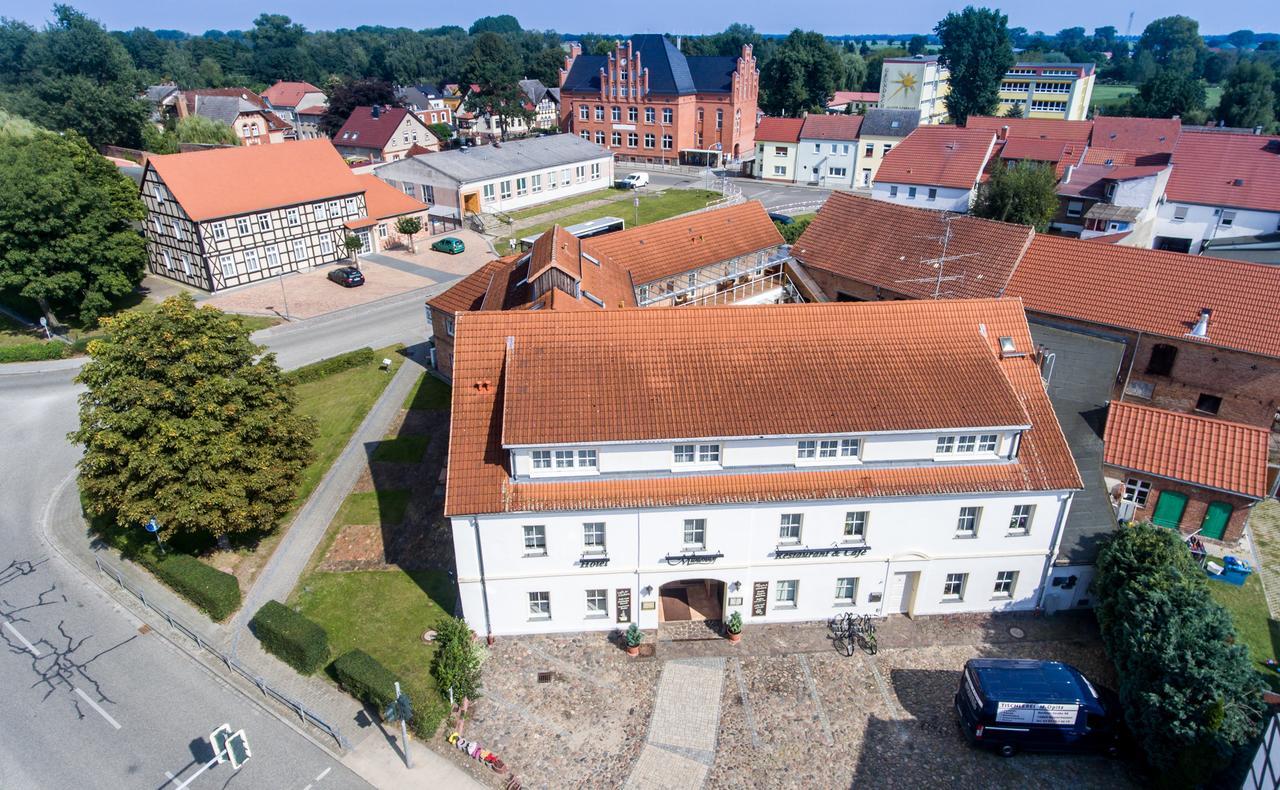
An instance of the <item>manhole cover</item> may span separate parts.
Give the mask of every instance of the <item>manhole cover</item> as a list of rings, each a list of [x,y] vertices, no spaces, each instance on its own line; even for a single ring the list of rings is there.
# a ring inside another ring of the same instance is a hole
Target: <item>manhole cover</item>
[[[1021,639],[1026,636],[1025,632],[1021,627],[1013,626],[1008,629],[1008,633],[1015,639]]]

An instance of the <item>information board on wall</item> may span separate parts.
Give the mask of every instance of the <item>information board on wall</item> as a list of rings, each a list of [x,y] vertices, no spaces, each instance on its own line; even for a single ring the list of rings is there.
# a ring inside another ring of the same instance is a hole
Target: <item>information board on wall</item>
[[[996,718],[997,722],[1048,725],[1074,725],[1078,717],[1079,705],[1071,704],[1021,703],[999,702]]]
[[[621,623],[629,623],[631,620],[631,588],[616,588],[616,601],[615,605],[616,613],[616,622]]]
[[[753,617],[760,617],[765,616],[767,608],[768,586],[768,581],[760,581],[754,583],[753,590],[753,596],[752,613]]]

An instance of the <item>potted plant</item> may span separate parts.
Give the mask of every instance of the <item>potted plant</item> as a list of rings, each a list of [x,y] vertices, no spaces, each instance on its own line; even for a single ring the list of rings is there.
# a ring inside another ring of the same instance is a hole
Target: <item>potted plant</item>
[[[638,627],[637,623],[631,623],[625,633],[626,651],[628,655],[634,657],[639,654],[639,647],[643,639],[643,633]]]
[[[743,624],[741,613],[735,610],[726,621],[725,626],[729,641],[736,644],[740,641]]]

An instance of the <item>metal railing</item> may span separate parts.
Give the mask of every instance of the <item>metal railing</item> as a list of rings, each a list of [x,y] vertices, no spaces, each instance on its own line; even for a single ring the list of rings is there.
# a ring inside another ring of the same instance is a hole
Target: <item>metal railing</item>
[[[745,298],[785,287],[788,281],[784,273],[780,272],[775,274],[748,281],[742,284],[737,284],[730,288],[705,295],[691,298],[681,304],[701,306],[723,304],[733,304]]]
[[[294,711],[303,723],[312,725],[334,739],[340,748],[350,748],[350,744],[341,733],[299,702],[278,691],[233,658],[221,652],[197,632],[166,611],[147,599],[143,591],[130,586],[124,579],[120,571],[95,556],[94,561],[99,571],[114,580],[125,590],[134,596],[147,608],[164,618],[170,627],[195,642],[198,648],[208,651],[230,670],[251,682],[267,697],[273,699]]]

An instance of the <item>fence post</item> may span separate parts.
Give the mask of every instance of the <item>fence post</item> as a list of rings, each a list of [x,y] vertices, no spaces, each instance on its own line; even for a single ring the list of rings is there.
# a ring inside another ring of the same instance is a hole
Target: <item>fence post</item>
[[[301,720],[304,725],[306,722],[306,717],[303,706],[299,703],[295,703]]]

